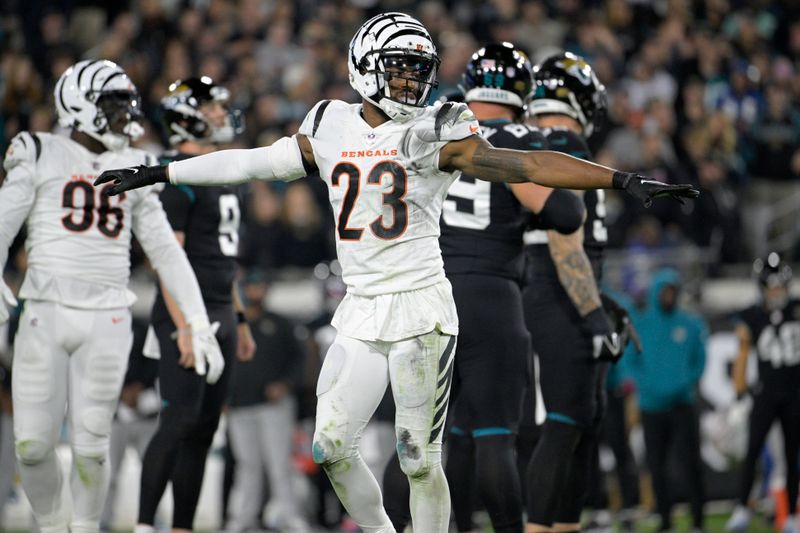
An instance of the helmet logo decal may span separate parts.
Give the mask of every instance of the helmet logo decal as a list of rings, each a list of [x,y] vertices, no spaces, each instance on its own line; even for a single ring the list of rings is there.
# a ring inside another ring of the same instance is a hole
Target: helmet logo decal
[[[576,58],[567,57],[558,64],[560,66],[566,71],[574,76],[584,85],[589,86],[592,82],[590,74],[590,68],[587,62],[582,58]]]

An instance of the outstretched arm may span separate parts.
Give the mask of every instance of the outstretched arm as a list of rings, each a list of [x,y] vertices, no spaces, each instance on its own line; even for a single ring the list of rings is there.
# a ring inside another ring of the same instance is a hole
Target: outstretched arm
[[[316,166],[310,144],[306,137],[299,134],[293,137],[284,137],[269,146],[252,149],[236,149],[219,151],[171,163],[167,166],[143,166],[120,169],[105,170],[96,180],[95,186],[112,181],[115,185],[109,189],[109,195],[115,195],[128,190],[139,188],[159,182],[170,182],[174,184],[188,184],[204,186],[212,186],[234,184],[259,179],[289,181],[303,177]]]
[[[448,143],[440,152],[439,167],[445,170],[459,170],[484,180],[517,183],[528,181],[551,187],[578,189],[600,189],[609,188],[624,189],[641,200],[648,206],[654,198],[663,196],[696,198],[700,193],[690,185],[670,185],[646,179],[636,174],[623,172],[557,152],[549,151],[524,151],[496,148],[476,134],[465,139]]]

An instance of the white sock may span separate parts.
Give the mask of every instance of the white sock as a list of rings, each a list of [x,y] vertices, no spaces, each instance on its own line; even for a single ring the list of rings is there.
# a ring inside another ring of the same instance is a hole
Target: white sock
[[[154,533],[154,528],[152,525],[138,524],[135,527],[135,528],[133,533]]]
[[[451,505],[449,487],[440,462],[430,469],[426,476],[409,477],[410,489],[410,501],[412,524],[422,525],[421,530],[433,533],[447,533],[449,529],[449,524]]]
[[[63,480],[60,463],[54,449],[43,460],[35,464],[26,464],[20,461],[18,466],[23,488],[31,506],[37,524],[43,533],[67,533],[71,513],[68,503],[64,501]]]
[[[329,465],[325,465],[325,471],[330,479],[338,497],[350,516],[365,533],[395,533],[394,529],[382,504],[382,497],[379,486],[371,472],[359,454],[346,458]]]
[[[86,457],[73,452],[72,470],[70,478],[70,483],[73,505],[73,519],[70,525],[72,533],[92,533],[98,531],[100,518],[108,490],[110,475],[110,466],[107,457]]]

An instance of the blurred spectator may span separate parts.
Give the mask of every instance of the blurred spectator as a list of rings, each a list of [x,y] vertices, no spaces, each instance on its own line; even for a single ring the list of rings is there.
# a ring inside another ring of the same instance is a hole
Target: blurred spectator
[[[752,182],[745,198],[748,235],[752,253],[762,257],[770,247],[772,239],[787,238],[790,245],[797,242],[798,232],[795,214],[796,205],[800,202],[800,115],[796,109],[792,109],[789,93],[779,85],[770,85],[767,89],[767,103],[763,114],[751,130],[749,146],[752,152],[748,167],[752,175]]]
[[[244,147],[254,146],[291,132],[313,103],[324,97],[355,101],[344,58],[352,31],[372,12],[390,9],[411,11],[426,24],[438,43],[441,59],[439,93],[456,91],[464,65],[477,45],[490,39],[509,40],[526,49],[533,58],[567,48],[591,59],[612,97],[607,126],[590,140],[595,153],[613,156],[608,162],[629,170],[642,170],[642,138],[652,123],[673,146],[688,178],[695,177],[700,161],[710,158],[722,166],[730,189],[746,198],[747,172],[797,176],[800,172],[800,152],[783,158],[785,144],[775,145],[775,132],[781,128],[797,137],[800,127],[793,118],[792,103],[800,100],[800,74],[795,66],[800,58],[800,9],[790,2],[745,4],[716,0],[701,3],[675,0],[656,3],[621,0],[585,3],[574,0],[494,0],[488,3],[396,0],[322,1],[209,0],[196,2],[145,0],[110,4],[95,2],[21,2],[5,9],[0,32],[0,149],[19,129],[52,127],[52,119],[36,111],[48,101],[53,82],[67,66],[81,56],[119,60],[145,97],[144,109],[152,123],[158,122],[156,105],[168,83],[198,69],[225,83],[232,90],[232,101],[251,122]],[[725,154],[705,154],[686,162],[683,139],[698,127],[706,131],[708,147],[724,149]],[[756,215],[747,217],[744,229],[753,248],[766,223]],[[741,256],[743,245],[734,244],[723,254],[725,262]],[[715,133],[718,112],[729,117],[733,143],[728,125]],[[639,210],[618,218],[617,225],[637,220],[643,213]],[[689,234],[694,241],[714,249],[707,236]],[[740,158],[753,140],[748,169]],[[760,202],[768,209],[774,204],[776,195]],[[152,134],[140,144],[151,148]]]
[[[754,65],[749,64],[747,60],[737,59],[731,65],[729,74],[730,80],[728,86],[719,96],[714,106],[721,110],[733,120],[739,131],[746,131],[758,118],[764,105],[764,99],[757,85],[760,80],[760,73]]]
[[[621,82],[627,92],[631,107],[634,111],[642,111],[651,100],[662,100],[670,104],[674,101],[677,93],[677,85],[673,77],[661,67],[660,57],[649,58],[643,54],[632,59],[629,65],[630,76]],[[659,42],[649,41],[646,50],[653,50],[660,46]]]
[[[652,479],[660,521],[657,531],[666,531],[672,528],[671,511],[676,495],[668,474],[668,460],[672,451],[677,452],[678,462],[685,486],[689,492],[693,530],[700,531],[703,527],[704,490],[701,469],[699,419],[696,409],[696,389],[705,365],[705,343],[707,335],[707,325],[703,319],[682,309],[678,302],[681,282],[675,270],[665,269],[657,272],[651,280],[646,309],[633,318],[645,351],[640,354],[630,354],[630,369],[637,386],[639,405],[642,415],[647,461]]]
[[[529,53],[533,62],[537,63],[542,59],[551,55],[553,49],[559,50],[568,26],[561,21],[548,16],[546,3],[538,0],[521,2],[520,11],[521,18],[515,22],[513,43]]]
[[[710,156],[696,162],[695,172],[697,176],[701,195],[691,206],[689,229],[690,236],[695,244],[713,251],[715,257],[722,263],[735,263],[743,259],[740,243],[741,237],[741,224],[739,199],[733,185],[736,180],[731,178],[731,172],[723,160]],[[709,274],[717,274],[718,270],[714,264]]]
[[[313,196],[309,186],[304,180],[289,184],[285,191],[283,208],[279,222],[276,228],[273,255],[276,268],[297,267],[310,268],[323,261],[335,258],[332,232],[322,222],[322,213]]]
[[[282,531],[304,532],[309,530],[294,491],[292,465],[292,441],[297,415],[296,387],[300,383],[305,356],[303,349],[296,336],[294,326],[287,320],[263,309],[268,287],[265,275],[261,270],[250,270],[242,285],[247,319],[251,326],[257,348],[255,356],[248,362],[235,361],[231,381],[228,417],[231,446],[236,465],[226,532],[237,533],[259,528],[264,494],[263,480],[265,473],[269,481],[270,506],[274,508],[274,523],[267,524]]]
[[[281,199],[271,183],[256,181],[251,183],[240,245],[239,261],[244,267],[265,270],[274,269],[275,261],[273,254],[275,238],[281,207]]]

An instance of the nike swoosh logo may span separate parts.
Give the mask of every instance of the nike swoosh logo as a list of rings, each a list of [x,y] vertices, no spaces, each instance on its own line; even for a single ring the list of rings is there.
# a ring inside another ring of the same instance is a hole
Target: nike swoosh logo
[[[117,324],[123,321],[125,319],[121,317],[112,317],[111,320],[113,324]]]

